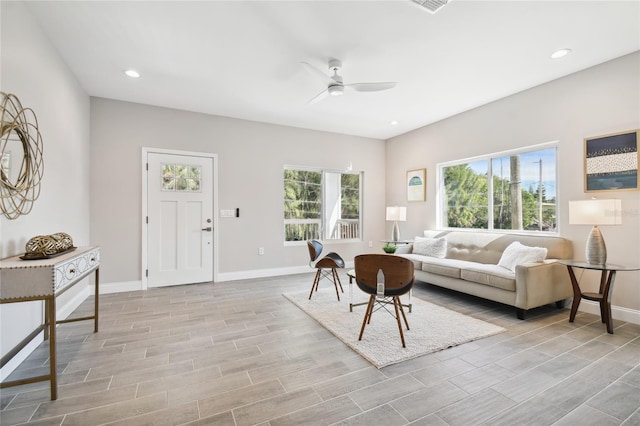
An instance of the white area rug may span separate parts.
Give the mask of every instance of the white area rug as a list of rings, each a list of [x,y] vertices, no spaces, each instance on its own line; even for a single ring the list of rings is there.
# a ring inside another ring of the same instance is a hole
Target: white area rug
[[[341,301],[337,300],[334,288],[318,290],[308,301],[309,292],[284,293],[284,296],[327,329],[346,344],[378,368],[386,366],[430,353],[503,332],[504,328],[458,313],[414,297],[411,298],[412,312],[405,308],[410,330],[403,329],[405,335],[406,349],[402,347],[396,319],[383,309],[374,312],[371,323],[366,326],[362,340],[358,342],[358,337],[367,305],[353,307],[353,312],[349,312],[349,287],[345,284],[345,293],[341,295]],[[360,291],[354,284],[354,303],[366,302],[369,296]],[[408,294],[400,299],[406,304],[408,300]]]

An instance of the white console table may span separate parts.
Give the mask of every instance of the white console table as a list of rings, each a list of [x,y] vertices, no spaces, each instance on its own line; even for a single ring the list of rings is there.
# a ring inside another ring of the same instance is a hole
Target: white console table
[[[0,368],[8,362],[34,338],[44,329],[44,340],[49,339],[50,353],[50,374],[1,383],[0,388],[50,380],[51,400],[57,399],[56,361],[56,324],[94,319],[94,332],[98,332],[99,294],[99,274],[100,256],[99,247],[81,247],[74,250],[55,257],[35,260],[24,260],[17,256],[0,260],[0,304],[44,300],[44,322],[0,360]],[[95,270],[95,300],[94,315],[57,321],[56,316],[56,297],[75,285]]]

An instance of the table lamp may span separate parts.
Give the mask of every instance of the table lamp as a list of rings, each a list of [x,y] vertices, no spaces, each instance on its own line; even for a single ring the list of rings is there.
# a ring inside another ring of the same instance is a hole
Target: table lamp
[[[586,261],[590,264],[605,264],[607,256],[604,239],[598,225],[621,225],[621,200],[617,199],[592,199],[588,200],[569,201],[569,223],[573,225],[594,225],[587,240],[586,249]]]
[[[395,242],[399,241],[400,237],[398,221],[406,221],[406,207],[395,206],[391,207],[386,207],[386,221],[395,221],[392,229],[392,240]]]

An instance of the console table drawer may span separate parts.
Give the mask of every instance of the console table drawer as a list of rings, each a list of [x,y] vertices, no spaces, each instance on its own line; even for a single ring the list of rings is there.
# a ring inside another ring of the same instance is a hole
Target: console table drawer
[[[73,282],[92,272],[95,268],[99,266],[100,258],[99,248],[94,248],[76,257],[55,265],[54,287],[54,291],[58,292]]]

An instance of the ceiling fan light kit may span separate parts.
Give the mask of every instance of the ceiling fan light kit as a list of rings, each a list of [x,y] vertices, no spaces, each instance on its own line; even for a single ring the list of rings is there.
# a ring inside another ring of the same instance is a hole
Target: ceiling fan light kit
[[[341,61],[336,59],[330,59],[328,63],[328,68],[334,75],[328,76],[324,73],[312,65],[306,62],[301,62],[309,72],[320,77],[327,84],[327,88],[307,102],[313,104],[327,97],[327,95],[334,96],[340,96],[344,94],[345,88],[360,92],[372,92],[386,90],[390,89],[396,86],[396,82],[378,82],[358,83],[344,84],[342,76],[337,73],[342,67]]]
[[[344,87],[339,85],[328,86],[328,93],[333,96],[340,96],[344,94]]]

